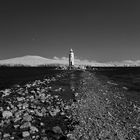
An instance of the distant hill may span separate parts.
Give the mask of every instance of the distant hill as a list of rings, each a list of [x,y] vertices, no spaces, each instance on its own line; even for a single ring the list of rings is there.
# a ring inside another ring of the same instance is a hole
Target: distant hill
[[[0,65],[8,65],[12,66],[17,65],[34,66],[42,65],[55,64],[67,64],[67,62],[63,60],[63,61],[56,60],[52,59],[49,59],[38,56],[24,56],[22,57],[18,57],[5,60],[0,60]]]
[[[64,65],[68,65],[68,58],[63,57],[61,58],[54,57],[53,59],[43,58],[45,57],[35,56],[28,55],[26,56],[13,58],[5,60],[0,60],[0,65],[7,65],[14,66],[16,65],[31,66],[48,65],[54,65],[52,64],[57,65],[55,64]],[[82,65],[99,66],[140,66],[140,60],[134,61],[130,60],[126,60],[119,62],[113,62],[101,63],[94,61],[83,60],[75,59],[75,65]]]

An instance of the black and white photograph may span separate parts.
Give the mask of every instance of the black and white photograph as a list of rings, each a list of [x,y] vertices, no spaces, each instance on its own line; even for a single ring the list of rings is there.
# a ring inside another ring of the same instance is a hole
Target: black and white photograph
[[[1,0],[0,3],[0,140],[140,140],[140,1],[136,0]]]

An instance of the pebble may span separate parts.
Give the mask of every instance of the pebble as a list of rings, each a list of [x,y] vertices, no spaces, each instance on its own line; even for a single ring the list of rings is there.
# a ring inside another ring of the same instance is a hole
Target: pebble
[[[61,115],[65,115],[65,113],[63,112],[60,113]]]
[[[29,135],[31,134],[27,131],[23,131],[25,132],[22,132],[22,136],[25,137],[31,136]]]
[[[19,101],[19,102],[24,100],[26,98],[22,97],[17,97],[17,101]]]
[[[8,120],[8,118],[13,116],[12,112],[8,111],[3,111],[2,116],[4,117],[2,118],[7,118]]]
[[[57,134],[63,134],[62,129],[58,126],[56,126],[52,128],[52,131]]]
[[[6,96],[10,95],[11,91],[10,89],[5,89],[3,92],[3,97]]]
[[[33,133],[40,131],[37,129],[39,128],[34,127],[36,126],[31,126],[30,128],[30,132]]]
[[[58,112],[59,114],[60,110],[61,109],[55,109],[51,111],[49,111],[49,112],[51,116],[56,116]]]
[[[43,137],[42,140],[48,140],[48,138],[47,137]]]
[[[8,133],[6,133],[2,136],[5,138],[10,137],[10,134]]]
[[[32,125],[31,124],[30,122],[27,122],[23,123],[20,127],[20,129],[28,128]]]
[[[76,140],[76,138],[71,134],[67,134],[67,138],[69,138],[71,140]],[[93,140],[94,140],[94,139],[93,138]]]
[[[41,124],[39,125],[44,126],[44,123],[42,122],[39,123]]]
[[[35,112],[37,116],[42,117],[43,117],[43,114],[36,109]]]
[[[74,94],[76,98],[78,95],[78,93],[77,93]]]
[[[14,128],[17,128],[21,125],[14,125]]]
[[[28,114],[25,114],[25,116],[23,118],[24,121],[28,121],[28,122],[32,121],[32,116]]]

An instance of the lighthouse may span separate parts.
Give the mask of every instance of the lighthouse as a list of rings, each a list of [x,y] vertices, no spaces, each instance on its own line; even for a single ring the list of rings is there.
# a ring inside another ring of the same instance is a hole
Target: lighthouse
[[[70,49],[69,58],[69,68],[71,69],[74,65],[74,53],[72,49]]]

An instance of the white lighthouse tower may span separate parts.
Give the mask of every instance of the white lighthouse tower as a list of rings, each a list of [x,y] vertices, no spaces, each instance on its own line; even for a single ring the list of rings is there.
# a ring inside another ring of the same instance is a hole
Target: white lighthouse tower
[[[70,49],[69,58],[69,68],[71,69],[74,65],[74,53],[72,49]]]

